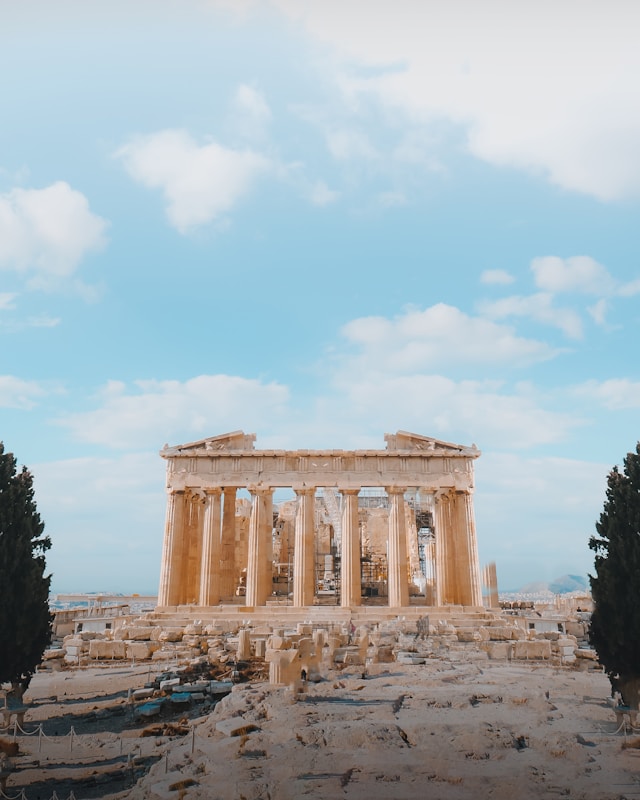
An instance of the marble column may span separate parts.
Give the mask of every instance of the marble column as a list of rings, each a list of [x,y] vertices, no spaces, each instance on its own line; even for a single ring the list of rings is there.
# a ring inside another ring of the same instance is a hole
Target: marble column
[[[435,528],[436,536],[437,588],[437,599],[438,605],[454,604],[459,605],[482,606],[482,590],[471,492],[448,489],[436,493],[436,514]]]
[[[452,513],[452,490],[438,490],[434,496],[434,513],[436,568],[436,606],[442,606],[455,603],[456,592],[455,587],[455,564],[454,539]]]
[[[185,496],[184,541],[182,560],[181,598],[180,602],[192,605],[197,604],[200,593],[200,576],[205,495],[201,489],[186,489]]]
[[[487,607],[496,609],[500,607],[498,590],[496,566],[495,562],[491,562],[482,569],[483,584],[486,591],[483,594],[483,604]]]
[[[162,607],[176,605],[180,602],[180,584],[182,567],[183,528],[184,506],[184,491],[172,490],[168,490],[165,528],[160,581],[158,596],[158,605]]]
[[[457,561],[459,594],[458,602],[463,605],[474,606],[482,606],[482,586],[473,509],[472,490],[456,491],[457,543]]]
[[[404,500],[405,488],[395,487],[386,488],[390,501],[389,518],[388,559],[388,601],[389,607],[404,607],[409,605],[408,574],[408,560]]]
[[[341,525],[342,533],[341,564],[341,606],[346,607],[361,605],[361,552],[358,507],[358,498],[359,490],[340,490],[342,495],[342,521]]]
[[[221,599],[231,600],[235,594],[237,580],[235,564],[236,511],[236,488],[227,486],[223,488],[222,524],[221,535],[220,568],[219,594]]]
[[[221,545],[221,488],[210,488],[206,489],[203,528],[199,606],[210,606],[217,605],[220,600],[220,567]]]
[[[252,505],[249,530],[246,599],[247,606],[264,606],[271,594],[272,574],[272,540],[273,520],[272,489],[262,489],[248,488],[252,496]]]
[[[293,567],[293,607],[301,607],[312,605],[315,597],[315,559],[314,538],[315,519],[314,515],[315,505],[315,488],[306,488],[304,489],[294,489],[297,497],[297,506],[295,522],[294,562]]]

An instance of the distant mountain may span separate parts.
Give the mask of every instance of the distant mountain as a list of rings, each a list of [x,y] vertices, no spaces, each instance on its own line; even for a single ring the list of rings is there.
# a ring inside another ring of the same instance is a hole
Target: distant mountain
[[[583,591],[587,589],[588,585],[586,577],[579,575],[564,575],[554,580],[549,583],[549,590],[555,594],[562,594],[577,591]]]
[[[525,594],[540,594],[548,591],[553,594],[563,594],[578,591],[576,592],[588,591],[588,582],[585,576],[578,575],[564,575],[549,582],[539,581],[531,582],[520,588],[518,593]]]

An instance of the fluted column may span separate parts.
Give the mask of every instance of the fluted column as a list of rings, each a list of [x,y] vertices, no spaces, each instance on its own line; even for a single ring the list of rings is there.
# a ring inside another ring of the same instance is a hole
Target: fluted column
[[[294,562],[293,571],[293,607],[299,607],[312,605],[315,597],[315,575],[314,520],[315,488],[294,489],[297,497],[297,508],[295,522]]]
[[[451,489],[438,492],[436,496],[436,523],[437,601],[439,605],[454,604],[476,606],[482,606],[482,589],[471,492]]]
[[[389,524],[388,555],[388,601],[389,607],[403,607],[409,605],[407,543],[404,504],[404,496],[405,488],[395,487],[390,487],[386,489],[390,499]]]
[[[184,500],[184,491],[178,491],[171,489],[168,492],[160,581],[158,596],[158,606],[177,605],[180,601],[182,563]]]
[[[342,525],[341,574],[341,607],[357,606],[361,604],[361,558],[358,506],[358,498],[359,490],[340,490],[342,495]]]
[[[222,517],[219,592],[221,598],[231,598],[235,595],[236,583],[235,555],[236,497],[236,487],[223,487],[223,502]]]
[[[221,489],[217,488],[206,489],[203,528],[203,535],[201,561],[200,591],[199,606],[210,606],[217,605],[220,600],[220,566],[221,544]]]
[[[472,494],[470,490],[456,492],[458,545],[457,550],[457,559],[459,594],[459,603],[472,606],[482,606],[482,587],[473,508]]]
[[[247,606],[264,606],[271,593],[272,565],[272,536],[273,522],[272,489],[257,489],[249,487],[252,497],[252,504],[249,531],[246,598]]]
[[[434,501],[435,519],[436,583],[436,606],[442,606],[455,603],[455,574],[453,569],[455,565],[454,552],[454,537],[452,517],[452,494],[450,490],[441,490],[435,493]]]

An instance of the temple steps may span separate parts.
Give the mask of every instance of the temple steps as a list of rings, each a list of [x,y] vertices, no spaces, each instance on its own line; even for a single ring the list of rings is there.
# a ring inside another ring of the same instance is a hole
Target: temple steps
[[[453,625],[457,628],[476,628],[494,623],[500,618],[500,611],[474,607],[452,606],[437,607],[424,605],[393,608],[382,606],[362,606],[348,607],[315,605],[301,608],[277,604],[269,604],[262,607],[252,607],[236,605],[224,605],[212,607],[186,606],[157,608],[145,616],[159,625],[180,627],[197,621],[205,625],[219,621],[236,622],[240,625],[269,625],[273,627],[286,627],[300,623],[308,623],[320,625],[331,625],[352,624],[356,626],[395,621],[412,623],[425,616],[433,623],[443,621]]]

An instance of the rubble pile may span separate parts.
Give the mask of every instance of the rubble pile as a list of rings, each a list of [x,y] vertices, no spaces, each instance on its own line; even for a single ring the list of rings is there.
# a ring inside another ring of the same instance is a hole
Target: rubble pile
[[[174,620],[159,620],[151,615],[129,620],[116,629],[99,632],[83,631],[65,636],[60,649],[46,651],[42,668],[57,668],[118,660],[189,664],[189,670],[202,670],[198,683],[225,680],[236,682],[268,679],[273,684],[288,684],[296,680],[318,681],[329,668],[396,662],[411,665],[425,664],[426,660],[445,656],[450,660],[539,661],[585,669],[597,666],[597,657],[587,644],[587,622],[580,619],[551,620],[546,618],[495,614],[461,614],[432,622],[427,615],[410,620],[402,617],[364,624],[342,623],[300,622],[288,628],[274,624],[242,623],[219,620],[206,624],[199,621],[179,624]],[[184,673],[176,674],[180,687],[184,685]],[[181,693],[194,694],[188,689],[180,688]]]

